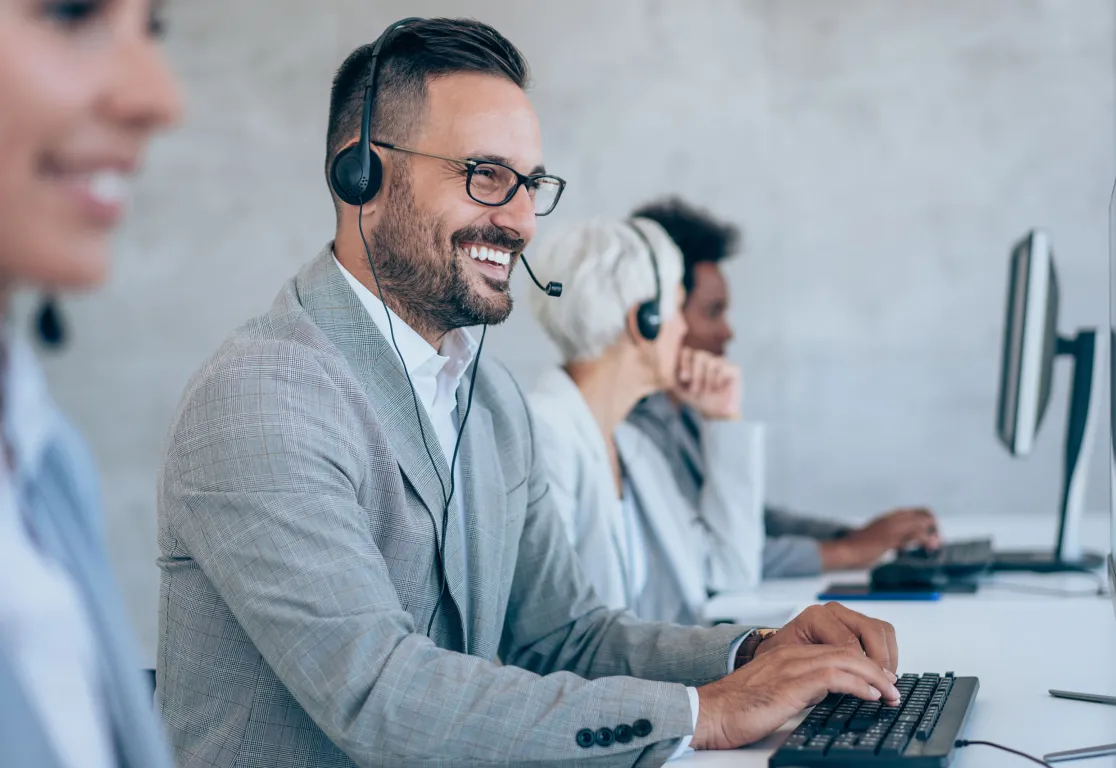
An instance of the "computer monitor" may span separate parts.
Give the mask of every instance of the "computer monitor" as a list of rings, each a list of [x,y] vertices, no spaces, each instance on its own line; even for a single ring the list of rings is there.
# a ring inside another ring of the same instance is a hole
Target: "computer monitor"
[[[1036,435],[1049,404],[1057,344],[1058,282],[1049,240],[1045,232],[1035,230],[1013,247],[1010,263],[1008,292],[996,433],[1013,456],[1026,456],[1031,452]]]
[[[1109,468],[1108,499],[1110,527],[1110,551],[1107,558],[1109,584],[1115,613],[1116,609],[1116,511],[1116,186],[1114,186],[1109,205],[1110,234],[1109,267],[1109,363],[1097,366],[1107,372],[1110,412],[1107,438],[1103,441],[1107,446]],[[1116,743],[1044,755],[1046,761],[1090,758],[1116,754]],[[1116,698],[1106,695],[1051,691],[1051,695],[1112,705],[1116,703]]]
[[[1109,207],[1109,321],[1110,319],[1108,381],[1110,414],[1108,428],[1109,480],[1108,497],[1110,532],[1110,546],[1108,560],[1109,593],[1112,598],[1114,613],[1116,613],[1116,184],[1114,184]]]
[[[1023,570],[1047,572],[1100,568],[1104,561],[1100,555],[1081,552],[1079,530],[1085,494],[1087,463],[1096,427],[1095,408],[1105,371],[1099,355],[1099,338],[1095,329],[1080,329],[1072,339],[1058,336],[1058,283],[1050,237],[1043,230],[1031,230],[1011,251],[997,417],[997,435],[1012,455],[1019,457],[1029,455],[1050,402],[1057,358],[1069,357],[1073,362],[1069,417],[1066,428],[1061,506],[1055,546],[1049,551],[997,552],[993,568],[1006,571]]]

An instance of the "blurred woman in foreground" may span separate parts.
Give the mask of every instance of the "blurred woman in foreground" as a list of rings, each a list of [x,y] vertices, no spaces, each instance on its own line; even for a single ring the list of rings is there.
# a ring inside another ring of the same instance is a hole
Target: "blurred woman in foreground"
[[[31,349],[13,333],[9,312],[14,292],[24,287],[51,293],[92,288],[102,282],[109,268],[112,232],[123,215],[128,185],[153,134],[178,120],[181,98],[158,49],[160,5],[146,0],[0,0],[0,301],[4,309],[0,325],[0,669],[0,762],[9,767],[161,768],[170,765],[132,640],[128,621],[103,548],[96,473],[83,444],[53,404]]]

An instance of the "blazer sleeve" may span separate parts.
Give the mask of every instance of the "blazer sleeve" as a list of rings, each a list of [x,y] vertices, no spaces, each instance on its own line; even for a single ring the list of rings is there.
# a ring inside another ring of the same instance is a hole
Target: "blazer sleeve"
[[[308,350],[284,342],[281,349],[247,351],[210,369],[187,395],[169,444],[160,485],[160,504],[182,546],[194,558],[268,665],[323,732],[359,766],[393,764],[564,764],[595,758],[608,765],[661,764],[692,729],[688,693],[679,683],[602,676],[629,671],[664,680],[714,676],[714,659],[727,653],[727,636],[636,626],[599,606],[578,570],[539,470],[532,477],[532,521],[512,592],[514,649],[506,665],[438,648],[415,626],[411,614],[404,610],[355,494],[355,473],[376,435],[354,436],[340,425],[354,416],[342,391]],[[640,719],[653,723],[652,735],[604,749],[579,747],[577,732]],[[546,644],[552,664],[536,663],[534,671],[516,666]],[[564,669],[604,678],[591,681]],[[641,639],[651,641],[651,649],[635,647]],[[559,607],[541,605],[554,597]]]
[[[763,502],[765,491],[763,434],[760,425],[739,421],[705,422],[702,431],[702,447],[707,467],[699,501],[708,552],[706,582],[709,592],[740,591],[754,588],[762,579],[765,536]]]
[[[804,515],[768,505],[764,511],[767,534],[774,537],[787,536],[801,536],[820,541],[838,539],[854,529],[846,524],[813,516]]]

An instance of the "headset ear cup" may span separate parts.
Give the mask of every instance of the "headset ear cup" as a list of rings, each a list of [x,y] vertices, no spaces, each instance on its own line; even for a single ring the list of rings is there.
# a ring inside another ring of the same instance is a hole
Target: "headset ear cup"
[[[369,202],[377,196],[382,187],[384,171],[382,161],[379,155],[374,150],[370,154],[369,173],[368,184],[364,194],[364,202]]]
[[[648,341],[654,341],[658,337],[661,327],[661,318],[657,301],[651,300],[640,305],[637,311],[637,325],[640,333],[643,338]]]
[[[361,175],[361,160],[356,146],[346,148],[337,154],[331,166],[330,180],[334,192],[341,201],[349,205],[359,206],[364,192],[360,189]]]
[[[341,201],[351,206],[359,206],[372,200],[381,189],[383,177],[382,161],[376,152],[370,152],[369,172],[366,186],[361,190],[362,166],[359,150],[355,145],[341,151],[335,158],[331,168],[331,182],[334,192]]]

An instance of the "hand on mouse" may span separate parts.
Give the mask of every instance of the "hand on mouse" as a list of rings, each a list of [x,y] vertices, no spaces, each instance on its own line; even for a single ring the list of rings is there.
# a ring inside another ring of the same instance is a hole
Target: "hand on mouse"
[[[933,550],[940,548],[941,544],[937,521],[932,512],[925,508],[900,508],[880,516],[862,528],[853,531],[838,539],[820,543],[820,549],[824,571],[867,568],[875,564],[884,554],[894,549],[917,547]]]

